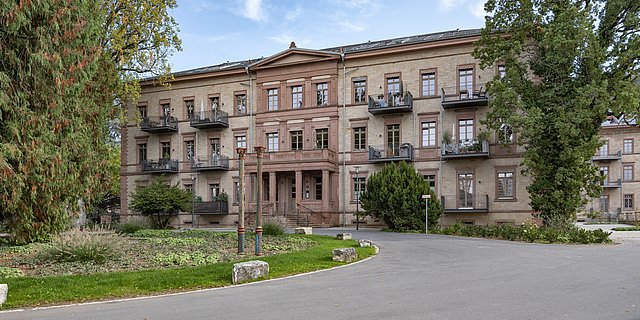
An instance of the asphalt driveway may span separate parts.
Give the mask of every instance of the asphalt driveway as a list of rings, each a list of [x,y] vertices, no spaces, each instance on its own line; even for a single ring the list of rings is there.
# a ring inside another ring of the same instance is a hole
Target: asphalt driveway
[[[640,241],[631,241],[616,245],[545,245],[431,235],[389,233],[367,230],[353,233],[355,238],[374,240],[381,246],[381,253],[371,260],[337,269],[284,279],[177,295],[45,309],[0,313],[0,319],[259,319],[545,319],[640,319]],[[337,230],[313,230],[317,233],[336,234]]]

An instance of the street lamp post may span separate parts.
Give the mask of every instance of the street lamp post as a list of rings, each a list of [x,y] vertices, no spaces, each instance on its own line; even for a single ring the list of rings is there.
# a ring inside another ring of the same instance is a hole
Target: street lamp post
[[[360,189],[359,172],[360,167],[359,166],[355,166],[354,168],[356,173],[356,182],[355,186],[357,186],[356,195],[356,209],[357,207],[356,214],[356,230],[359,230],[359,204],[361,188]]]
[[[426,195],[422,195],[422,199],[425,199],[425,234],[428,234],[428,200],[430,199],[430,195],[428,194]]]
[[[196,188],[195,184],[196,178],[195,174],[193,174],[191,175],[192,187],[192,211],[191,209],[192,217],[192,229],[195,229],[195,192]]]
[[[244,215],[245,205],[244,201],[245,189],[245,171],[244,164],[246,153],[247,148],[236,148],[239,159],[239,180],[240,184],[239,197],[239,225],[237,230],[238,236],[238,254],[244,254],[245,248],[245,226]]]
[[[257,187],[258,188],[257,195],[257,211],[256,216],[255,249],[255,253],[258,257],[263,255],[262,248],[262,234],[263,230],[262,225],[262,190],[263,186],[262,177],[262,162],[263,154],[265,150],[265,146],[257,146],[253,148],[256,152],[257,160],[257,176],[258,180]]]

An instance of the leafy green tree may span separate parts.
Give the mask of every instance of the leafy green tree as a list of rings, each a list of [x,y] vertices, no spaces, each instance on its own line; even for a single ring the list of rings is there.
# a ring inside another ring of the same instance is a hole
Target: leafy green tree
[[[65,228],[69,220],[69,212],[78,212],[79,198],[89,205],[110,188],[108,124],[122,115],[122,101],[134,100],[139,89],[136,76],[168,73],[166,58],[173,48],[179,49],[179,42],[174,31],[175,23],[166,12],[176,4],[172,0],[69,1],[57,0],[35,1],[0,1],[0,114],[0,218],[7,227],[16,242],[27,242],[45,239]]]
[[[440,204],[429,184],[417,173],[413,167],[404,162],[386,164],[382,170],[373,174],[368,179],[365,192],[361,196],[361,203],[367,214],[382,219],[390,229],[407,231],[412,230],[424,230],[425,226],[425,200],[420,199],[422,194],[430,194],[431,198],[428,203],[428,218],[430,227],[435,226],[442,212]]]
[[[154,217],[158,228],[165,228],[171,215],[175,215],[180,211],[188,211],[191,207],[192,193],[187,190],[180,188],[178,184],[169,186],[163,177],[156,177],[148,186],[139,186],[131,195],[130,208],[135,211],[147,216]]]
[[[640,47],[640,2],[624,0],[575,1],[559,0],[520,1],[516,0],[488,0],[485,6],[488,15],[474,54],[479,59],[483,68],[498,64],[506,66],[506,73],[502,79],[495,79],[487,85],[491,98],[486,124],[496,130],[506,125],[512,126],[519,144],[525,146],[524,160],[525,172],[533,178],[528,188],[532,208],[538,212],[548,226],[566,227],[571,224],[579,207],[587,202],[583,196],[597,197],[601,191],[599,174],[590,161],[601,143],[598,135],[600,127],[608,112],[624,113],[627,119],[637,118],[640,98],[638,78]]]

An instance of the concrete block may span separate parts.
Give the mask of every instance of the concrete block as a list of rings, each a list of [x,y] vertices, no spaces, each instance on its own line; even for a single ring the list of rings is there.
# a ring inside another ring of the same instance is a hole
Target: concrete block
[[[237,263],[233,265],[232,276],[232,281],[234,284],[241,283],[251,280],[259,278],[268,276],[269,268],[268,263],[263,261],[256,260],[254,261],[249,261],[245,262]]]
[[[0,306],[6,302],[8,291],[8,285],[6,284],[0,284]]]
[[[348,240],[352,239],[352,234],[350,233],[340,233],[336,235],[336,238],[340,240]]]
[[[351,262],[357,260],[357,253],[355,249],[356,248],[339,248],[333,250],[333,261],[344,262]]]
[[[312,233],[312,227],[298,227],[294,229],[296,235],[297,234],[302,234],[311,235]]]

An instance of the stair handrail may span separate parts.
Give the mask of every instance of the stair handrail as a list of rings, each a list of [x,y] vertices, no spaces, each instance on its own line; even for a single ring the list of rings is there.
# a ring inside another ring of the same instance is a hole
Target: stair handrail
[[[312,209],[306,206],[301,203],[296,203],[298,213],[300,213],[300,210],[301,208],[307,211],[307,221],[306,226],[308,227],[312,216],[315,214],[319,214],[321,218],[321,224],[324,224],[324,216],[323,214]]]

